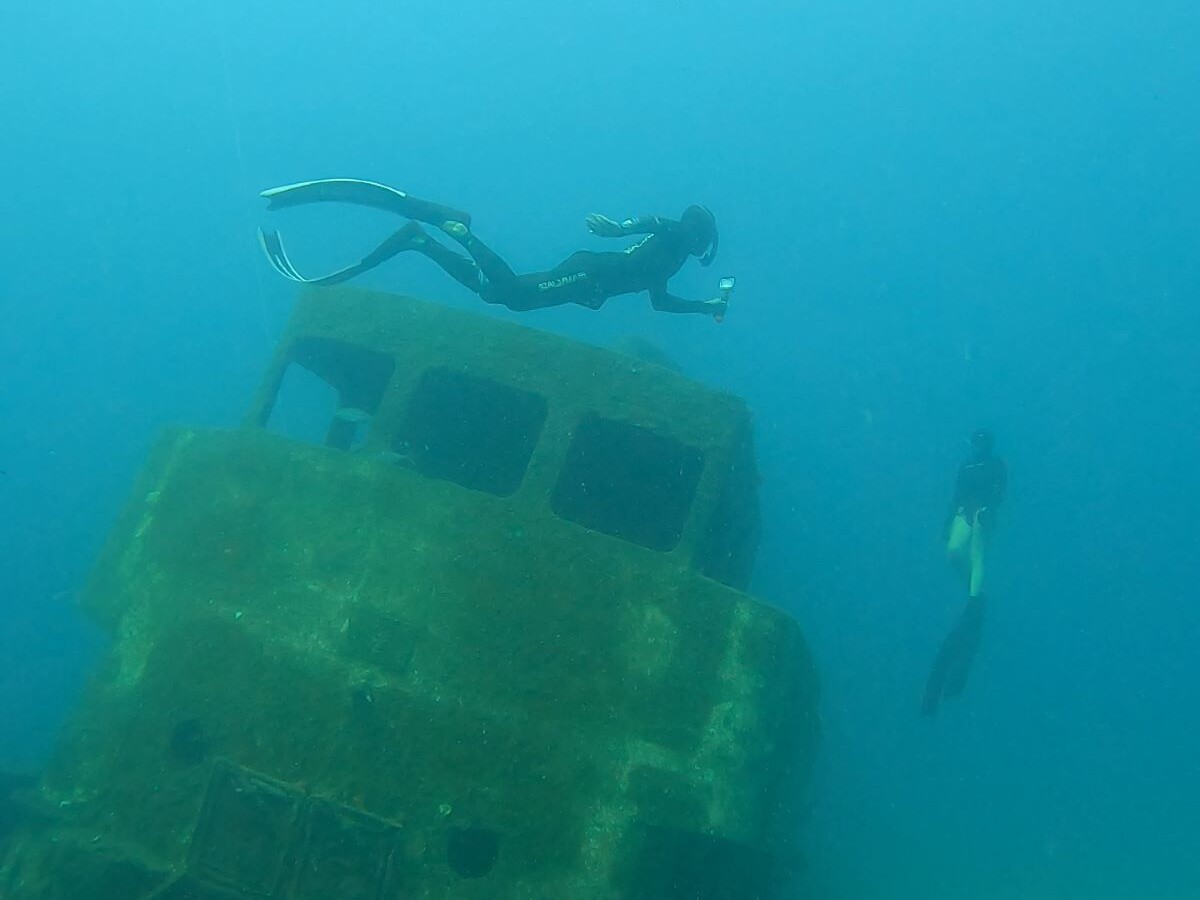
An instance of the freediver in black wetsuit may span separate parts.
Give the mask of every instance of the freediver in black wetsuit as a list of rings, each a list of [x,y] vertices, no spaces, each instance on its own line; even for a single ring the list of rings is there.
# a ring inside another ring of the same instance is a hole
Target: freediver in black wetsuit
[[[1004,461],[993,454],[994,438],[987,429],[980,429],[971,436],[971,457],[960,466],[947,525],[947,557],[965,579],[968,590],[967,603],[957,623],[942,643],[929,676],[922,704],[922,714],[929,716],[935,715],[941,699],[958,697],[965,688],[971,665],[980,641],[984,612],[984,575],[985,551],[994,528],[996,511],[1004,499],[1007,487],[1007,470]]]
[[[598,310],[611,296],[648,291],[654,309],[668,312],[708,314],[720,321],[726,312],[732,280],[725,280],[722,297],[701,301],[684,300],[668,293],[667,282],[691,256],[699,257],[702,266],[711,264],[717,251],[718,233],[713,213],[701,206],[689,206],[678,220],[652,216],[618,222],[594,213],[585,220],[592,234],[613,238],[642,236],[638,242],[620,252],[577,251],[553,269],[531,274],[517,274],[472,232],[470,214],[426,201],[378,183],[347,179],[326,179],[271,189],[262,193],[271,211],[314,202],[345,202],[392,211],[411,220],[357,263],[320,278],[303,278],[285,253],[278,233],[259,230],[260,242],[274,269],[295,282],[322,285],[338,284],[375,267],[404,251],[416,251],[432,260],[457,281],[487,302],[520,311],[572,304]],[[467,251],[465,256],[433,238],[420,223],[437,227]]]

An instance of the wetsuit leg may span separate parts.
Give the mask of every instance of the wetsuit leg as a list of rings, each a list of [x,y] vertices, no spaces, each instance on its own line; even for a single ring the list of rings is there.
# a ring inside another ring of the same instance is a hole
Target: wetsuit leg
[[[466,231],[462,233],[448,232],[468,253],[489,285],[502,295],[518,288],[516,275],[508,264],[497,254],[472,233]]]
[[[526,311],[575,304],[598,310],[604,299],[601,295],[598,300],[591,283],[587,279],[588,273],[574,269],[565,269],[561,266],[553,270],[517,276],[516,284],[503,295],[491,294],[490,288],[485,288],[484,299],[489,302],[498,302],[515,311]]]
[[[360,264],[363,271],[376,267],[402,252],[415,249],[423,241],[428,241],[428,236],[417,222],[409,222],[391,235],[364,257]]]
[[[484,283],[480,269],[472,259],[461,255],[436,240],[428,239],[425,243],[415,249],[436,263],[448,274],[466,288],[476,294],[480,294]]]
[[[971,549],[975,531],[970,520],[966,516],[965,512],[961,510],[954,516],[952,521],[946,547],[947,559],[965,582],[969,583],[971,575]]]
[[[520,312],[559,306],[571,302],[568,296],[540,291],[537,286],[552,273],[534,273],[517,277],[516,281],[505,290],[498,290],[494,284],[486,285],[481,295],[486,302],[500,304],[511,310]]]
[[[465,287],[478,294],[480,290],[481,282],[479,269],[472,260],[457,253],[431,237],[416,221],[406,224],[381,243],[354,268],[354,275],[372,269],[402,252],[416,251],[437,263],[447,273]]]
[[[969,594],[972,598],[981,595],[984,589],[985,527],[981,519],[982,513],[976,513],[974,526],[971,530],[970,541],[968,549],[969,571]]]
[[[522,299],[526,309],[545,308],[569,304],[581,305],[593,309],[599,309],[607,299],[602,286],[600,255],[589,251],[577,251],[553,269],[548,271],[519,276],[519,281],[524,295]]]
[[[598,308],[605,298],[597,292],[594,276],[588,265],[595,254],[580,250],[551,271],[518,275],[494,251],[472,234],[456,238],[472,257],[483,277],[483,284],[479,292],[485,302],[503,305],[514,311],[525,311],[552,307],[572,303]]]

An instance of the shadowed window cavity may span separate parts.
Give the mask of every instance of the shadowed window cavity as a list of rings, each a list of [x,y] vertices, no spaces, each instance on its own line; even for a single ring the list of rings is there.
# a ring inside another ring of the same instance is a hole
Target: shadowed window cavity
[[[679,543],[705,462],[702,452],[675,439],[629,423],[609,420],[593,415],[582,420],[576,429],[552,497],[552,508],[559,517],[655,550],[669,551]]]
[[[547,402],[542,396],[484,378],[438,367],[424,372],[413,392],[402,428],[392,449],[409,458],[416,469],[426,475],[499,496],[511,496],[520,486],[547,415]]]
[[[271,408],[267,424],[269,430],[291,438],[343,450],[355,449],[364,442],[371,422],[394,371],[394,360],[390,355],[325,338],[305,338],[296,342],[291,359]]]

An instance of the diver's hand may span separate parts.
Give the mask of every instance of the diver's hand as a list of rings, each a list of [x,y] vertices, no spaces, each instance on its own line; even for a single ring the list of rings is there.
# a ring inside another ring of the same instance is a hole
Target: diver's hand
[[[728,310],[728,299],[724,297],[720,297],[709,300],[702,301],[707,313],[713,316],[714,320],[718,323],[722,322]]]
[[[619,223],[603,215],[594,213],[588,215],[585,220],[586,227],[593,234],[604,237],[620,237],[625,233],[623,226]]]

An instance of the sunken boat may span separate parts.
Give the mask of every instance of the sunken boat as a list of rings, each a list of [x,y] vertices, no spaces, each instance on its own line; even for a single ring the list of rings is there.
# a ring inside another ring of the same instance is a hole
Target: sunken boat
[[[112,639],[42,778],[23,792],[29,815],[0,836],[0,897],[28,900],[544,900],[770,900],[794,895],[805,792],[817,741],[817,676],[796,620],[747,593],[760,529],[751,419],[743,402],[663,367],[524,327],[405,297],[341,288],[302,293],[244,425],[230,430],[172,427],[159,437],[96,565],[83,603]]]

